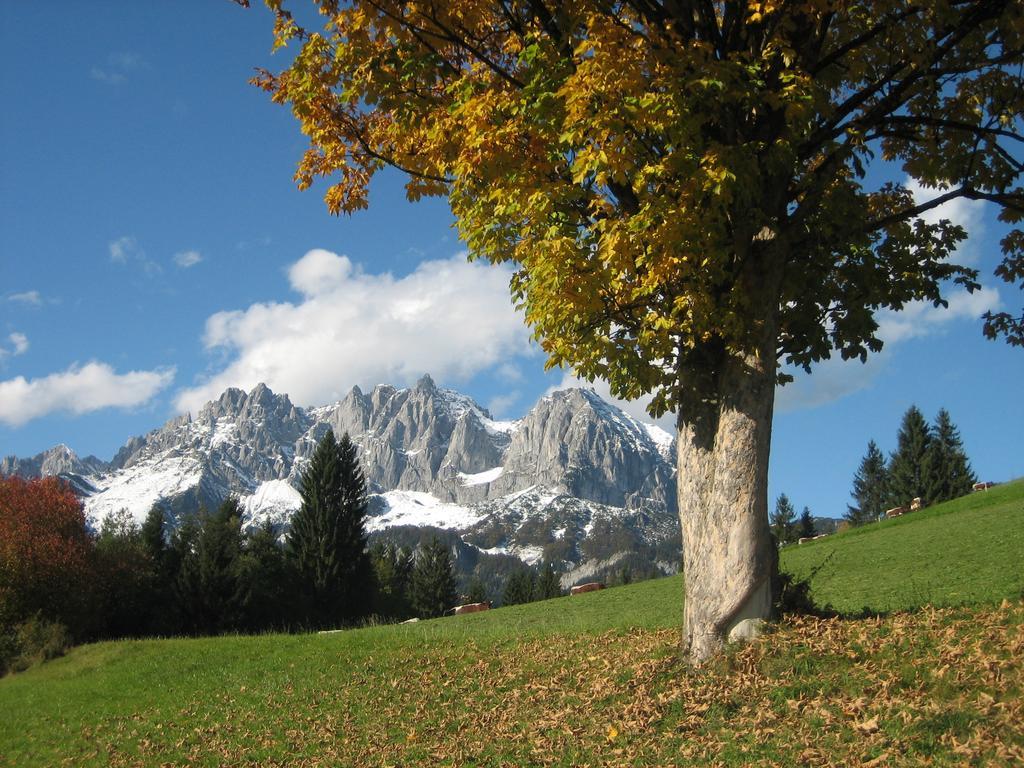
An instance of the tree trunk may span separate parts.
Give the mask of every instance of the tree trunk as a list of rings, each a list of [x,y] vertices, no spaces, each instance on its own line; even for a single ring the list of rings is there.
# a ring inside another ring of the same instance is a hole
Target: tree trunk
[[[721,650],[725,641],[753,638],[772,611],[772,586],[778,558],[770,538],[767,510],[767,477],[776,375],[776,312],[772,304],[772,289],[762,285],[761,323],[747,353],[705,349],[690,355],[681,376],[684,386],[679,408],[677,450],[678,499],[683,541],[685,590],[683,653],[697,667]]]

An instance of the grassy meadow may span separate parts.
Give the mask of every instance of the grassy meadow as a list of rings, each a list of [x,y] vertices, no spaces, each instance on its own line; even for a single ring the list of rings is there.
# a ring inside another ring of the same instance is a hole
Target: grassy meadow
[[[0,681],[0,766],[204,765],[261,766],[562,765],[1017,765],[1024,762],[1024,483],[1016,482],[900,518],[782,550],[782,568],[810,579],[815,598],[851,615],[829,619],[790,617],[759,642],[735,649],[709,670],[689,672],[677,660],[683,583],[677,577],[461,617],[327,634],[106,642],[77,648],[65,657]]]

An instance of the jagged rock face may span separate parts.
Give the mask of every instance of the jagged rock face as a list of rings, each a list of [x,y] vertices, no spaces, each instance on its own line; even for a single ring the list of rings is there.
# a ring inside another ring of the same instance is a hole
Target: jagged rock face
[[[491,484],[490,493],[499,495],[518,490],[526,483],[562,488],[571,496],[619,507],[638,507],[649,501],[676,509],[672,468],[645,429],[591,391],[575,389],[556,392],[544,398],[524,419],[512,437],[501,476]]]
[[[479,492],[466,491],[458,475],[477,473],[499,465],[509,441],[506,434],[496,429],[488,430],[484,423],[494,424],[487,413],[468,398],[451,391],[438,388],[429,376],[425,376],[411,389],[397,389],[388,385],[378,385],[369,396],[356,388],[336,407],[317,410],[316,417],[330,426],[339,435],[347,432],[362,450],[363,465],[369,485],[377,491],[404,490],[430,492],[447,501],[477,500],[485,496]],[[307,458],[316,444],[312,439],[296,450],[296,457]]]
[[[91,455],[81,460],[73,450],[62,444],[30,458],[20,460],[15,456],[10,456],[0,459],[0,477],[17,476],[26,478],[55,476],[65,474],[89,474],[102,471],[107,467],[107,463]]]

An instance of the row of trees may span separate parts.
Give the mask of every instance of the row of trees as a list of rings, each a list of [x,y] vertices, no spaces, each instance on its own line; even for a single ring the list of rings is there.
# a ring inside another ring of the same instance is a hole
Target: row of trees
[[[154,506],[140,527],[125,510],[107,517],[96,532],[89,530],[81,504],[69,487],[55,478],[27,480],[13,476],[0,481],[0,671],[26,654],[28,638],[42,635],[65,638],[60,643],[104,637],[195,634],[349,625],[375,613],[383,617],[438,616],[455,600],[454,578],[446,547],[438,544],[402,554],[413,600],[406,606],[387,601],[395,582],[384,571],[378,574],[366,546],[363,519],[366,509],[365,483],[349,436],[337,442],[329,431],[317,448],[303,476],[302,504],[285,538],[271,522],[244,532],[239,501],[230,497],[214,511],[201,509],[172,528],[161,506]]]
[[[302,504],[285,536],[271,521],[245,531],[240,502],[231,497],[213,511],[202,509],[172,527],[162,507],[155,505],[140,526],[125,510],[106,517],[97,532],[90,532],[80,503],[68,486],[55,478],[28,480],[16,477],[0,480],[0,671],[17,652],[25,626],[54,626],[74,641],[106,637],[206,634],[351,626],[372,616],[384,621],[441,616],[460,599],[450,549],[436,537],[415,548],[379,542],[368,548],[363,523],[367,502],[365,481],[348,434],[338,442],[328,430],[302,474]],[[525,568],[511,575],[501,596],[503,604],[516,604],[560,595],[558,576],[549,563],[538,572]],[[469,584],[466,601],[479,602],[492,598],[478,577]]]
[[[815,525],[809,508],[806,505],[798,519],[794,507],[787,495],[783,492],[777,499],[775,507],[770,516],[769,522],[772,535],[779,546],[816,535]]]
[[[929,425],[918,408],[912,405],[903,417],[897,436],[897,447],[887,460],[872,439],[854,477],[852,494],[855,504],[848,507],[845,518],[855,526],[875,520],[887,509],[908,504],[913,498],[919,498],[927,505],[956,498],[970,492],[977,479],[964,449],[959,432],[945,409],[939,409],[934,425]]]

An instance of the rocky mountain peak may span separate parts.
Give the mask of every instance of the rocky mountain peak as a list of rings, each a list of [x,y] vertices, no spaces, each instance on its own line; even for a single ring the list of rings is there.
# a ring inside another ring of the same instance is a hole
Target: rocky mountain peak
[[[10,456],[0,459],[0,477],[15,475],[28,478],[35,477],[46,477],[67,474],[83,474],[99,471],[106,467],[106,463],[91,455],[82,460],[70,447],[62,443],[31,458],[21,459],[15,456]]]

